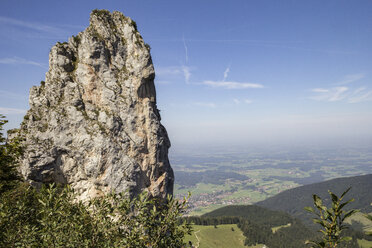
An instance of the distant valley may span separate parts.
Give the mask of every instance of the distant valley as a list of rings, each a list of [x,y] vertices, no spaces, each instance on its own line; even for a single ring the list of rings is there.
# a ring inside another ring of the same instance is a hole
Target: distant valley
[[[192,193],[190,201],[190,215],[200,215],[223,206],[235,204],[252,204],[264,200],[285,190],[308,184],[320,182],[335,178],[368,174],[372,172],[372,155],[370,147],[355,147],[331,149],[307,148],[293,150],[281,148],[263,150],[255,149],[240,150],[239,152],[227,151],[216,151],[208,153],[195,151],[182,154],[171,154],[170,159],[175,172],[175,196],[180,197],[186,196],[188,191]]]

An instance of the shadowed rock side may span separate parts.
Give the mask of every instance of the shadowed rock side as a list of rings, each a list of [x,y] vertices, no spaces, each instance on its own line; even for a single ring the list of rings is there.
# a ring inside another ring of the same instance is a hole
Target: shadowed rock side
[[[138,32],[134,21],[119,12],[110,13],[104,10],[96,10],[91,13],[89,27],[66,43],[58,43],[51,49],[49,57],[49,70],[46,74],[45,82],[31,88],[29,101],[30,109],[24,119],[19,134],[24,137],[25,152],[22,160],[21,172],[25,178],[34,185],[52,182],[70,184],[81,195],[81,199],[92,197],[114,190],[118,192],[127,191],[133,196],[146,189],[154,196],[163,197],[173,193],[174,176],[168,160],[168,150],[170,143],[165,129],[160,122],[160,115],[156,105],[156,95],[154,83],[154,70],[149,49]]]

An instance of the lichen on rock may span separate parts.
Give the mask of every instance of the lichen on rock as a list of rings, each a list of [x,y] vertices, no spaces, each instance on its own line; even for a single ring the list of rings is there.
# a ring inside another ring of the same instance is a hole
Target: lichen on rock
[[[119,12],[111,12],[104,10],[94,10],[91,14],[89,27],[64,43],[58,43],[51,49],[49,57],[49,70],[46,74],[45,82],[31,88],[29,100],[30,107],[18,133],[23,136],[25,150],[21,162],[20,170],[25,179],[34,185],[53,182],[71,185],[80,195],[81,199],[92,197],[114,190],[118,192],[127,191],[132,196],[146,190],[154,196],[163,198],[168,194],[172,194],[174,177],[168,158],[168,150],[170,143],[166,130],[160,123],[160,115],[156,103],[156,95],[154,83],[155,73],[148,45],[145,44],[133,21]]]

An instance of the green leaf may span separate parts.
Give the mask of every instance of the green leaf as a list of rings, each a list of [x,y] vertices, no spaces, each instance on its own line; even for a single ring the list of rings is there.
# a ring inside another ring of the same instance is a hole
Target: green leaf
[[[351,187],[350,187],[344,192],[343,192],[340,198],[341,201],[345,195],[351,190]]]
[[[40,199],[38,199],[38,203],[39,201],[43,206],[47,206],[45,205],[47,204]]]
[[[309,212],[315,213],[315,210],[311,207],[304,207],[304,211],[305,210]]]
[[[353,210],[355,209],[348,211],[344,216],[342,219],[342,221],[343,221],[350,217],[356,213],[360,211],[358,210]]]
[[[354,201],[356,199],[353,198],[351,199],[346,202],[342,203],[339,207],[340,210],[346,205],[349,203]]]
[[[318,196],[314,194],[313,197],[314,205],[320,210],[321,210],[323,206],[322,203],[322,199]]]
[[[328,191],[331,196],[332,200],[332,201],[335,205],[338,201],[339,200],[337,196],[329,190]]]
[[[306,244],[317,244],[315,242],[310,240],[306,240],[305,243]]]
[[[346,237],[342,237],[340,240],[341,242],[346,241],[344,242],[348,242],[352,240],[352,237],[348,236],[344,236]]]
[[[326,226],[324,222],[324,221],[317,219],[313,219],[313,221],[315,224],[319,224],[323,226],[324,228]]]

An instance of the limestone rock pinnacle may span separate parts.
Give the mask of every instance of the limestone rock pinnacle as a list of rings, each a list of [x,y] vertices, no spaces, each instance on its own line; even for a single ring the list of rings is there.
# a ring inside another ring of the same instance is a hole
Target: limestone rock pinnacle
[[[143,40],[137,29],[135,22],[121,13],[95,9],[91,14],[89,27],[64,43],[58,43],[51,49],[49,57],[49,70],[46,74],[45,82],[31,88],[29,100],[30,107],[21,126],[19,133],[24,139],[25,152],[22,158],[20,170],[26,180],[35,185],[53,182],[71,185],[80,195],[81,200],[114,190],[118,192],[127,191],[133,196],[144,190],[148,190],[153,196],[164,197],[168,194],[172,194],[174,177],[168,159],[168,150],[170,143],[166,130],[160,123],[160,114],[157,108],[154,81],[155,74],[148,45]]]

